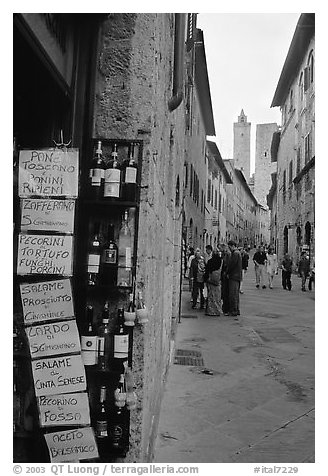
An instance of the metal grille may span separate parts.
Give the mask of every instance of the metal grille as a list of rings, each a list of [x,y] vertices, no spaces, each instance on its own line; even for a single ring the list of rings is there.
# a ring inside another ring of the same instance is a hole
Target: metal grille
[[[204,361],[201,352],[197,351],[180,349],[176,349],[175,353],[174,364],[180,365],[193,366],[204,366]]]

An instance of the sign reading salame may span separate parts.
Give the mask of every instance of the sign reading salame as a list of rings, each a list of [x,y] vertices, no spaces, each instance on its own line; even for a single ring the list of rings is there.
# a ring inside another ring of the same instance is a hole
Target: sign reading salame
[[[71,284],[69,278],[56,280],[32,283],[20,283],[20,292],[23,311],[23,317],[25,325],[31,325],[52,320],[62,320],[66,318],[70,318],[74,316],[74,311]]]
[[[36,274],[53,274],[67,276],[72,276],[72,257],[73,237],[70,235],[45,235],[23,234],[19,234],[18,241],[17,274],[21,275]]]
[[[24,231],[53,231],[65,233],[73,233],[74,229],[75,200],[71,199],[64,200],[54,199],[39,199],[34,198],[30,199],[21,199],[21,229]]]
[[[51,358],[40,359],[31,361],[35,392],[36,396],[49,395],[55,395],[63,393],[77,392],[86,390],[86,378],[85,371],[81,355],[60,356]]]
[[[39,418],[41,427],[64,426],[85,425],[90,425],[90,414],[88,396],[86,392],[81,393],[74,393],[57,395],[41,396],[37,398],[39,413]]]
[[[47,149],[45,150],[21,150],[19,156],[19,197],[44,196],[61,196],[78,197],[78,149]]]
[[[88,459],[93,459],[98,457],[98,451],[93,431],[91,427],[84,427],[86,428],[81,428],[57,432],[48,433],[44,435],[49,452],[51,462],[55,463],[60,462],[78,461]]]
[[[58,321],[58,322],[36,325],[26,328],[26,334],[28,338],[31,358],[37,358],[54,355],[63,354],[68,354],[81,351],[80,344],[79,335],[76,322],[74,319],[69,321]]]

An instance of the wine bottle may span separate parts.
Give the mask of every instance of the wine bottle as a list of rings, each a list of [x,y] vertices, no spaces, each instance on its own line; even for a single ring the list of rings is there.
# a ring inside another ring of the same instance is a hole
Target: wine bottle
[[[96,438],[102,440],[108,437],[108,423],[106,405],[106,387],[101,385],[100,392],[100,396],[98,406],[95,419],[95,434]]]
[[[131,143],[129,153],[129,158],[126,166],[124,172],[124,188],[123,192],[124,200],[133,202],[136,200],[137,182],[137,165],[134,158],[134,143]]]
[[[119,235],[119,246],[118,269],[118,278],[117,280],[118,286],[125,287],[132,287],[132,249],[133,251],[132,242],[132,236],[130,228],[128,222],[128,210],[125,210],[124,216],[120,230]]]
[[[105,165],[102,155],[102,145],[101,141],[98,141],[96,151],[90,167],[89,178],[89,194],[91,198],[99,199],[102,195],[104,177],[104,173]]]
[[[103,371],[108,371],[110,368],[109,364],[110,354],[110,347],[111,349],[110,340],[109,313],[109,306],[108,302],[106,302],[103,309],[102,318],[102,322],[99,328],[98,333],[98,368]]]
[[[118,361],[122,362],[128,358],[129,346],[129,334],[124,325],[124,309],[119,307],[118,312],[117,323],[116,328],[114,334],[113,351],[113,355],[114,359],[118,359]]]
[[[95,286],[98,282],[99,271],[100,263],[100,242],[99,233],[100,227],[99,223],[95,223],[94,228],[94,232],[91,239],[89,247],[87,266],[88,280],[88,286]]]
[[[120,407],[114,405],[110,412],[108,422],[109,420],[109,434],[110,450],[114,453],[119,454],[123,454],[127,452],[129,442],[128,441],[128,419],[129,415],[126,406]]]
[[[118,159],[117,146],[115,143],[112,153],[112,157],[107,166],[104,173],[104,188],[103,197],[107,200],[117,201],[120,197],[121,170],[119,169],[118,162],[117,157]]]
[[[81,355],[83,362],[85,366],[93,366],[97,364],[97,355],[98,351],[97,346],[97,336],[95,331],[93,327],[93,308],[90,304],[86,308],[86,318],[85,329],[81,337]]]
[[[101,279],[101,284],[109,286],[115,286],[117,283],[117,277],[118,255],[118,248],[114,240],[114,227],[111,223],[108,228],[107,240],[102,250],[101,259],[101,269],[100,273]]]
[[[126,311],[124,311],[124,316],[125,322],[124,320],[124,325],[130,327],[134,326],[136,317],[136,313],[134,301],[134,297],[133,293],[130,293],[129,296],[129,302],[128,307]]]

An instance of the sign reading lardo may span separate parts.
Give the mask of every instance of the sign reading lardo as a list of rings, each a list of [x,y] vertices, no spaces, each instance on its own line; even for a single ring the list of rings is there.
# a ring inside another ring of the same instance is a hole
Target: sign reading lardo
[[[86,425],[90,425],[90,413],[87,393],[74,393],[57,395],[41,396],[37,398],[38,403],[40,423],[41,427]]]
[[[31,198],[33,199],[21,199],[21,229],[24,231],[55,231],[65,233],[73,233],[74,229],[75,200],[43,199]]]
[[[31,357],[33,359],[48,356],[62,354],[69,354],[81,351],[79,336],[77,326],[75,320],[70,320],[68,321],[61,321],[31,326],[26,328],[26,332],[28,339]]]
[[[49,395],[55,395],[63,393],[77,392],[86,390],[86,380],[85,371],[81,355],[60,356],[51,358],[38,359],[31,362],[35,391],[36,396]]]
[[[33,283],[26,283],[20,284],[20,290],[23,312],[24,324],[29,325],[51,320],[60,320],[74,316],[72,292],[70,278],[65,279]]]
[[[69,235],[45,235],[23,234],[19,234],[18,241],[17,274],[23,275],[34,274],[57,274],[65,276],[72,276],[72,257],[73,237]]]
[[[19,197],[44,196],[61,196],[78,197],[78,149],[47,149],[45,150],[21,150],[19,156]]]
[[[44,435],[49,451],[51,462],[66,462],[74,460],[94,459],[98,457],[98,451],[93,431],[91,427],[86,427],[82,428],[50,433]]]

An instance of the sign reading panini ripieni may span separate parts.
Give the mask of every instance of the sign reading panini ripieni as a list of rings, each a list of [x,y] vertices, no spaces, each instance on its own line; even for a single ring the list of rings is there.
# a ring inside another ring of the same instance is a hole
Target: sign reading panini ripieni
[[[56,197],[61,196],[74,197],[78,197],[78,149],[57,149],[33,150],[21,150],[19,154],[19,178],[18,182],[19,188],[19,198],[36,196],[47,197]]]

